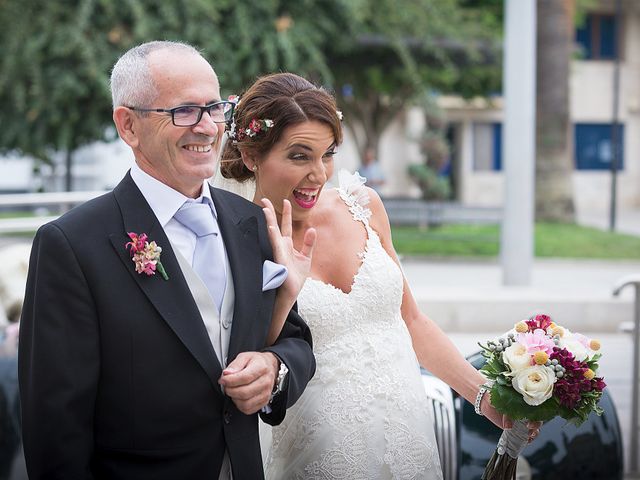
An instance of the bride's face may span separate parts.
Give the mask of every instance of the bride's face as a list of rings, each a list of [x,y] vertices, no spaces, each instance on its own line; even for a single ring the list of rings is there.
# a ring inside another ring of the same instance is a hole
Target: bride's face
[[[316,121],[309,121],[299,124],[293,125],[285,129],[280,139],[267,154],[257,159],[255,203],[259,203],[260,199],[267,197],[272,202],[277,213],[281,215],[283,198],[291,201],[293,221],[304,219],[315,205],[326,182],[333,174],[333,159],[336,149],[334,136],[331,128],[326,124]]]

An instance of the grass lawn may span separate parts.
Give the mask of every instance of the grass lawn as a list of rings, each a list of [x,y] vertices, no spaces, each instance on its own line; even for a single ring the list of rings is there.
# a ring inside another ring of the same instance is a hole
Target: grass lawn
[[[1,211],[0,214],[0,219],[12,218],[16,218],[31,217],[36,215],[30,210],[28,211]]]
[[[414,227],[392,227],[394,244],[398,253],[406,255],[443,257],[452,256],[477,257],[494,257],[499,255],[500,231],[499,225],[457,225],[451,224],[425,230]],[[598,259],[625,259],[640,260],[640,237],[606,232],[597,229],[575,225],[543,223],[535,225],[535,257],[548,257]]]

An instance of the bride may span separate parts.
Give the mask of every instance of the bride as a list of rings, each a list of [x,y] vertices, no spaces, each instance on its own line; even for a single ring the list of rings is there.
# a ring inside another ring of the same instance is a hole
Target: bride
[[[432,421],[420,375],[419,364],[430,370],[472,403],[497,426],[508,426],[508,420],[497,413],[479,387],[486,380],[465,360],[437,325],[420,311],[399,266],[392,243],[389,222],[381,200],[375,192],[363,185],[364,178],[340,171],[338,189],[324,188],[333,171],[333,156],[342,140],[341,116],[331,95],[295,74],[281,73],[260,78],[248,89],[237,106],[234,123],[221,160],[221,175],[236,182],[255,181],[254,202],[263,204],[277,257],[287,251],[305,250],[315,241],[309,274],[298,297],[298,310],[312,330],[318,371],[297,403],[289,409],[283,423],[273,429],[273,439],[264,464],[267,479],[442,479]],[[276,340],[281,325],[275,320],[268,339]],[[530,426],[530,437],[536,436],[538,424]]]

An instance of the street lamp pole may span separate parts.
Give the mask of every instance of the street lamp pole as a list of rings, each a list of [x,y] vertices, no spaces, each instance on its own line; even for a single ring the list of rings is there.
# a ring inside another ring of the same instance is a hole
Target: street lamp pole
[[[618,112],[619,108],[620,70],[620,57],[621,49],[619,44],[621,37],[619,33],[621,28],[621,0],[616,0],[615,7],[615,24],[616,28],[615,49],[613,88],[613,114],[611,135],[612,155],[610,167],[611,171],[611,188],[609,228],[611,232],[615,231],[617,203],[617,174],[619,162],[620,146],[619,117]]]
[[[536,99],[536,0],[521,0],[515,1],[505,0],[505,24],[503,86],[504,90],[504,126],[503,130],[504,174],[504,203],[501,236],[501,256],[503,275],[503,284],[508,285],[530,285],[534,246],[534,202]]]

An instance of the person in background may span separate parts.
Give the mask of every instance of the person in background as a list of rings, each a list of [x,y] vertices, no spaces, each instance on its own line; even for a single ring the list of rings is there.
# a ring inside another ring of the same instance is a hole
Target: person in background
[[[385,175],[375,157],[375,150],[372,148],[367,148],[365,151],[360,168],[359,168],[358,173],[366,179],[365,185],[376,191],[376,193],[380,194],[381,189],[385,183]]]

